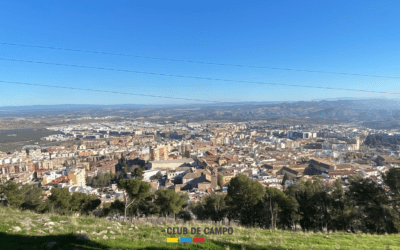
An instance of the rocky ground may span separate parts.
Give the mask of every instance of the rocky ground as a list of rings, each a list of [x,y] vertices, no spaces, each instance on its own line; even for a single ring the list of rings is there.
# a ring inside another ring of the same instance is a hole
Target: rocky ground
[[[310,233],[286,231],[274,231],[259,229],[250,229],[237,226],[233,226],[233,234],[213,235],[201,233],[193,235],[189,233],[185,235],[170,235],[166,232],[168,227],[198,227],[203,228],[216,226],[211,224],[175,224],[170,222],[157,224],[143,221],[126,222],[108,221],[104,219],[89,217],[62,216],[53,214],[38,214],[28,211],[21,211],[8,208],[0,207],[0,240],[2,249],[211,249],[308,249],[400,249],[400,235],[371,235],[360,233],[356,234],[343,232],[315,233]],[[204,243],[167,243],[167,239],[172,237],[181,238],[205,238]]]

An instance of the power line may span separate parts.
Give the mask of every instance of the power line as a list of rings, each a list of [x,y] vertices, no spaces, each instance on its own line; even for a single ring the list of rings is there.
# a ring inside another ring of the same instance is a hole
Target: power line
[[[159,98],[173,99],[184,100],[197,101],[213,103],[229,103],[227,102],[223,102],[208,100],[195,99],[187,98],[174,97],[164,96],[151,95],[143,94],[130,93],[126,92],[114,91],[101,90],[93,89],[77,88],[73,87],[61,86],[44,84],[28,83],[9,81],[0,80],[0,82],[5,83],[17,84],[22,85],[38,86],[45,87],[57,88],[73,90],[78,90],[96,92],[100,92],[118,94],[130,95],[137,96],[141,96]]]
[[[21,62],[30,63],[50,65],[61,66],[73,67],[78,68],[92,69],[112,71],[142,74],[153,75],[182,78],[202,80],[215,81],[231,82],[240,83],[257,84],[266,85],[285,86],[294,87],[311,88],[318,89],[337,90],[359,92],[373,93],[386,94],[400,94],[400,93],[395,93],[383,91],[379,91],[356,89],[341,88],[331,87],[326,87],[306,85],[276,83],[255,81],[235,80],[231,79],[211,78],[207,77],[191,76],[179,75],[160,73],[140,71],[119,69],[111,68],[100,67],[80,65],[49,62],[38,61],[17,59],[1,58],[0,56],[0,60],[7,61]]]
[[[96,51],[76,49],[73,49],[57,47],[46,46],[34,45],[20,44],[12,43],[0,42],[0,45],[5,45],[25,47],[45,49],[60,50],[67,51],[88,53],[106,55],[121,56],[139,58],[156,60],[160,60],[178,62],[191,63],[211,65],[226,66],[239,67],[246,68],[267,69],[271,70],[292,71],[312,73],[337,74],[336,75],[358,76],[367,77],[383,78],[392,79],[400,79],[400,77],[394,76],[388,76],[365,74],[342,72],[327,71],[315,70],[297,69],[289,68],[271,67],[251,65],[236,64],[222,63],[210,62],[189,60],[175,59],[169,58],[155,57],[135,55],[130,54],[116,53]]]

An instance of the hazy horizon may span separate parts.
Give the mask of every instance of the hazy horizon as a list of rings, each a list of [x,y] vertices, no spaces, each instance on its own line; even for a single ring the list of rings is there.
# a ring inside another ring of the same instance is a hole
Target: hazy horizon
[[[135,104],[128,103],[110,104],[101,104],[79,103],[73,103],[51,104],[28,105],[12,106],[0,106],[0,108],[10,108],[17,107],[15,108],[24,107],[30,107],[51,106],[69,106],[67,105],[74,106],[181,106],[188,105],[193,106],[197,105],[202,106],[211,106],[209,105],[215,106],[224,105],[247,104],[273,104],[284,103],[309,102],[332,101],[344,101],[371,100],[375,100],[394,101],[399,102],[400,100],[396,99],[391,100],[386,98],[364,98],[342,97],[337,98],[315,99],[312,100],[302,101],[287,100],[281,101],[251,101],[241,102],[219,103],[188,103],[176,104],[178,103],[162,104],[141,103]]]

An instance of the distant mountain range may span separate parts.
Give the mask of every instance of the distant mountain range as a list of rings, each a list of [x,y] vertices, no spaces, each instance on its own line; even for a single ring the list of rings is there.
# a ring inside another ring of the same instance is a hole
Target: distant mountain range
[[[109,108],[114,109],[127,109],[134,108],[132,109],[143,108],[157,108],[186,107],[190,107],[213,106],[221,106],[244,105],[251,105],[270,104],[274,104],[283,103],[283,101],[275,101],[273,102],[244,102],[226,103],[222,103],[190,104],[161,104],[156,105],[150,104],[118,104],[112,105],[74,104],[68,104],[46,105],[38,105],[16,106],[6,106],[0,107],[0,111],[18,111],[41,110],[81,110],[83,109],[88,110],[105,109]]]
[[[343,98],[343,100],[332,100],[302,101],[294,102],[290,101],[282,102],[244,102],[217,104],[156,105],[127,104],[113,105],[91,105],[77,104],[55,105],[44,105],[9,107],[0,107],[0,116],[17,116],[21,117],[28,116],[34,117],[44,115],[58,119],[71,118],[76,118],[84,116],[101,117],[111,116],[116,117],[135,118],[139,118],[155,120],[186,120],[190,121],[213,120],[239,121],[260,120],[269,120],[274,119],[277,123],[286,121],[290,123],[294,122],[309,123],[322,123],[327,124],[347,122],[362,124],[369,127],[376,128],[400,128],[400,100],[386,99],[348,99]]]
[[[249,102],[219,103],[195,104],[164,104],[160,105],[146,104],[118,104],[114,105],[70,104],[48,105],[17,106],[6,106],[0,107],[0,111],[17,111],[40,110],[91,110],[111,108],[112,109],[125,109],[156,108],[192,107],[222,106],[253,105],[283,105],[289,107],[312,107],[317,106],[327,108],[365,109],[378,110],[378,109],[391,110],[400,110],[400,100],[380,99],[357,99],[349,97],[343,97],[341,98],[336,98],[316,100],[306,101],[283,101]]]

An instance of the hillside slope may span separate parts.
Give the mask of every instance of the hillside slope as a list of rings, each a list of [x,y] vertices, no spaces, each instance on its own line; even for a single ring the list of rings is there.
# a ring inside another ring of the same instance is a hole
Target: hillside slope
[[[73,217],[48,214],[37,214],[27,211],[19,211],[0,207],[0,240],[2,249],[400,249],[400,235],[381,235],[351,234],[342,232],[325,234],[315,233],[273,231],[258,229],[248,229],[241,227],[233,227],[233,235],[204,235],[203,229],[213,225],[200,224],[172,225],[153,225],[149,223],[135,223],[113,222],[102,219],[90,217]],[[166,227],[183,227],[198,227],[202,229],[202,233],[198,235],[167,235]],[[169,237],[205,238],[205,243],[166,243]]]

